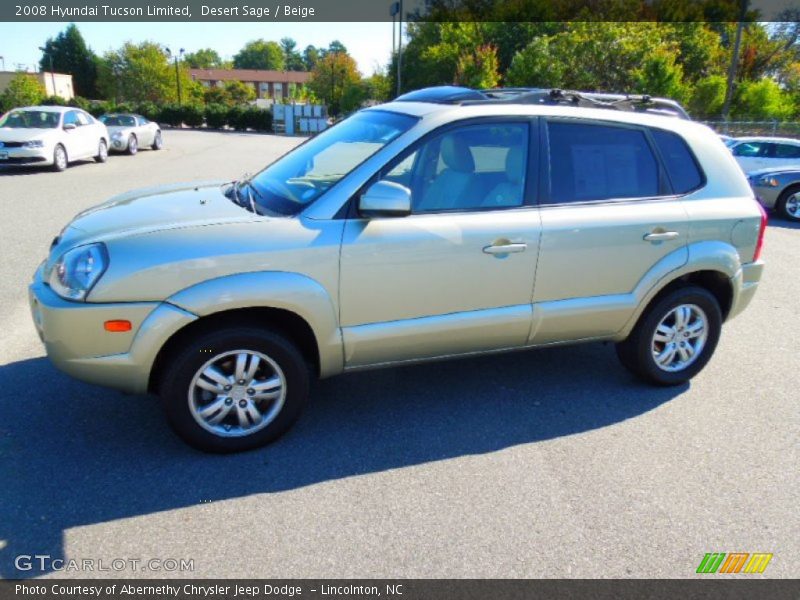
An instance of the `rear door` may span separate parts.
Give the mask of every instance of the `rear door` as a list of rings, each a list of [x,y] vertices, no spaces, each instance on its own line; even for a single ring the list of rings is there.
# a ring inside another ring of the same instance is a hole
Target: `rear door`
[[[534,296],[534,324],[531,336],[533,344],[607,336],[620,330],[637,307],[635,289],[657,263],[668,259],[676,268],[687,261],[688,218],[679,196],[673,194],[669,179],[658,157],[660,152],[653,134],[645,128],[610,122],[566,118],[547,120],[543,132],[544,156],[541,201],[542,237]],[[675,146],[675,139],[661,140],[665,153],[687,151],[684,146]],[[680,185],[684,190],[702,183],[690,179]],[[664,131],[659,137],[674,135]]]
[[[796,145],[787,143],[772,143],[770,148],[768,166],[781,167],[791,166],[796,167],[800,167],[800,145]]]

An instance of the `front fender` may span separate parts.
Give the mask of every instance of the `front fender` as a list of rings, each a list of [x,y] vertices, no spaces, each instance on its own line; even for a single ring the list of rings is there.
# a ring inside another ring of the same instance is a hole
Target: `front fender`
[[[307,276],[288,272],[249,272],[225,276],[205,281],[177,292],[165,301],[201,317],[230,310],[249,308],[274,308],[290,311],[305,320],[313,331],[318,346],[320,361],[320,376],[324,377],[340,373],[343,369],[343,354],[341,336],[335,304],[323,286]]]

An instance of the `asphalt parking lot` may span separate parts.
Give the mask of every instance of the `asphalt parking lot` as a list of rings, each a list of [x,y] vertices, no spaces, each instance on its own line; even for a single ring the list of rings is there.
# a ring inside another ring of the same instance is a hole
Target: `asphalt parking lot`
[[[237,456],[210,456],[191,450],[171,434],[155,398],[126,396],[69,379],[48,364],[28,314],[26,286],[53,238],[74,214],[122,191],[161,183],[235,177],[254,171],[300,141],[296,138],[167,130],[164,151],[111,157],[107,164],[80,163],[61,173],[0,170],[0,337],[0,576],[89,576],[93,573],[15,570],[17,555],[48,555],[54,559],[190,559],[193,573],[122,570],[125,576],[276,577],[691,577],[706,552],[773,552],[765,577],[800,577],[799,446],[800,229],[773,217],[765,243],[766,272],[753,305],[726,326],[714,359],[689,387],[657,389],[638,384],[618,365],[612,346],[596,344],[353,374],[317,383],[307,412],[292,431],[273,446]]]

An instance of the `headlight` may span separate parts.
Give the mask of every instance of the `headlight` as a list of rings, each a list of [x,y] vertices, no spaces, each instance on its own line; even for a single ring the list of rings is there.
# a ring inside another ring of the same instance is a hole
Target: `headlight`
[[[755,185],[763,187],[777,187],[780,185],[776,178],[766,175],[759,177],[755,180]]]
[[[44,143],[43,140],[32,140],[30,141],[24,142],[23,146],[27,148],[40,148],[44,147]]]
[[[62,254],[54,266],[49,277],[49,283],[52,289],[61,297],[74,300],[84,300],[91,289],[101,276],[108,266],[108,258],[105,246],[100,242],[74,248]]]

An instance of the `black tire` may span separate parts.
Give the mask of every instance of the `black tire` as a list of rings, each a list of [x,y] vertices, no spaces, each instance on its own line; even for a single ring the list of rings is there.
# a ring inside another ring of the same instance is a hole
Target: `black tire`
[[[203,451],[215,453],[230,453],[258,448],[276,439],[288,430],[299,416],[307,401],[309,389],[310,370],[307,363],[295,345],[281,335],[268,331],[235,326],[200,334],[188,344],[184,344],[169,357],[160,379],[159,392],[170,424],[177,434],[189,445]],[[227,437],[213,433],[201,425],[195,418],[190,407],[190,389],[194,376],[210,359],[235,350],[250,350],[264,354],[279,366],[285,379],[285,394],[282,407],[268,424],[254,433],[238,437]]]
[[[105,140],[101,138],[98,145],[98,152],[94,158],[96,162],[101,163],[105,163],[108,159],[108,148],[107,144]]]
[[[151,146],[152,150],[160,150],[163,145],[163,140],[161,130],[157,131]]]
[[[52,169],[57,172],[62,172],[67,168],[68,164],[68,158],[66,150],[62,144],[57,144],[54,149],[54,153]],[[60,160],[59,156],[59,152],[63,153],[63,161]]]
[[[776,204],[777,211],[782,218],[795,222],[800,222],[800,212],[793,215],[787,210],[787,203],[790,197],[795,194],[800,193],[800,185],[793,185],[788,187],[783,191]]]
[[[126,153],[130,155],[135,155],[138,151],[138,141],[135,135],[131,134],[129,137],[126,149]]]
[[[616,345],[617,354],[622,364],[636,376],[649,383],[660,386],[672,386],[684,384],[700,372],[711,358],[719,340],[722,323],[722,313],[717,299],[706,289],[695,286],[684,286],[673,290],[650,306],[640,318],[629,337]],[[705,343],[694,361],[681,370],[670,372],[658,366],[652,352],[653,337],[660,322],[677,306],[689,304],[698,306],[705,314],[708,325]]]

